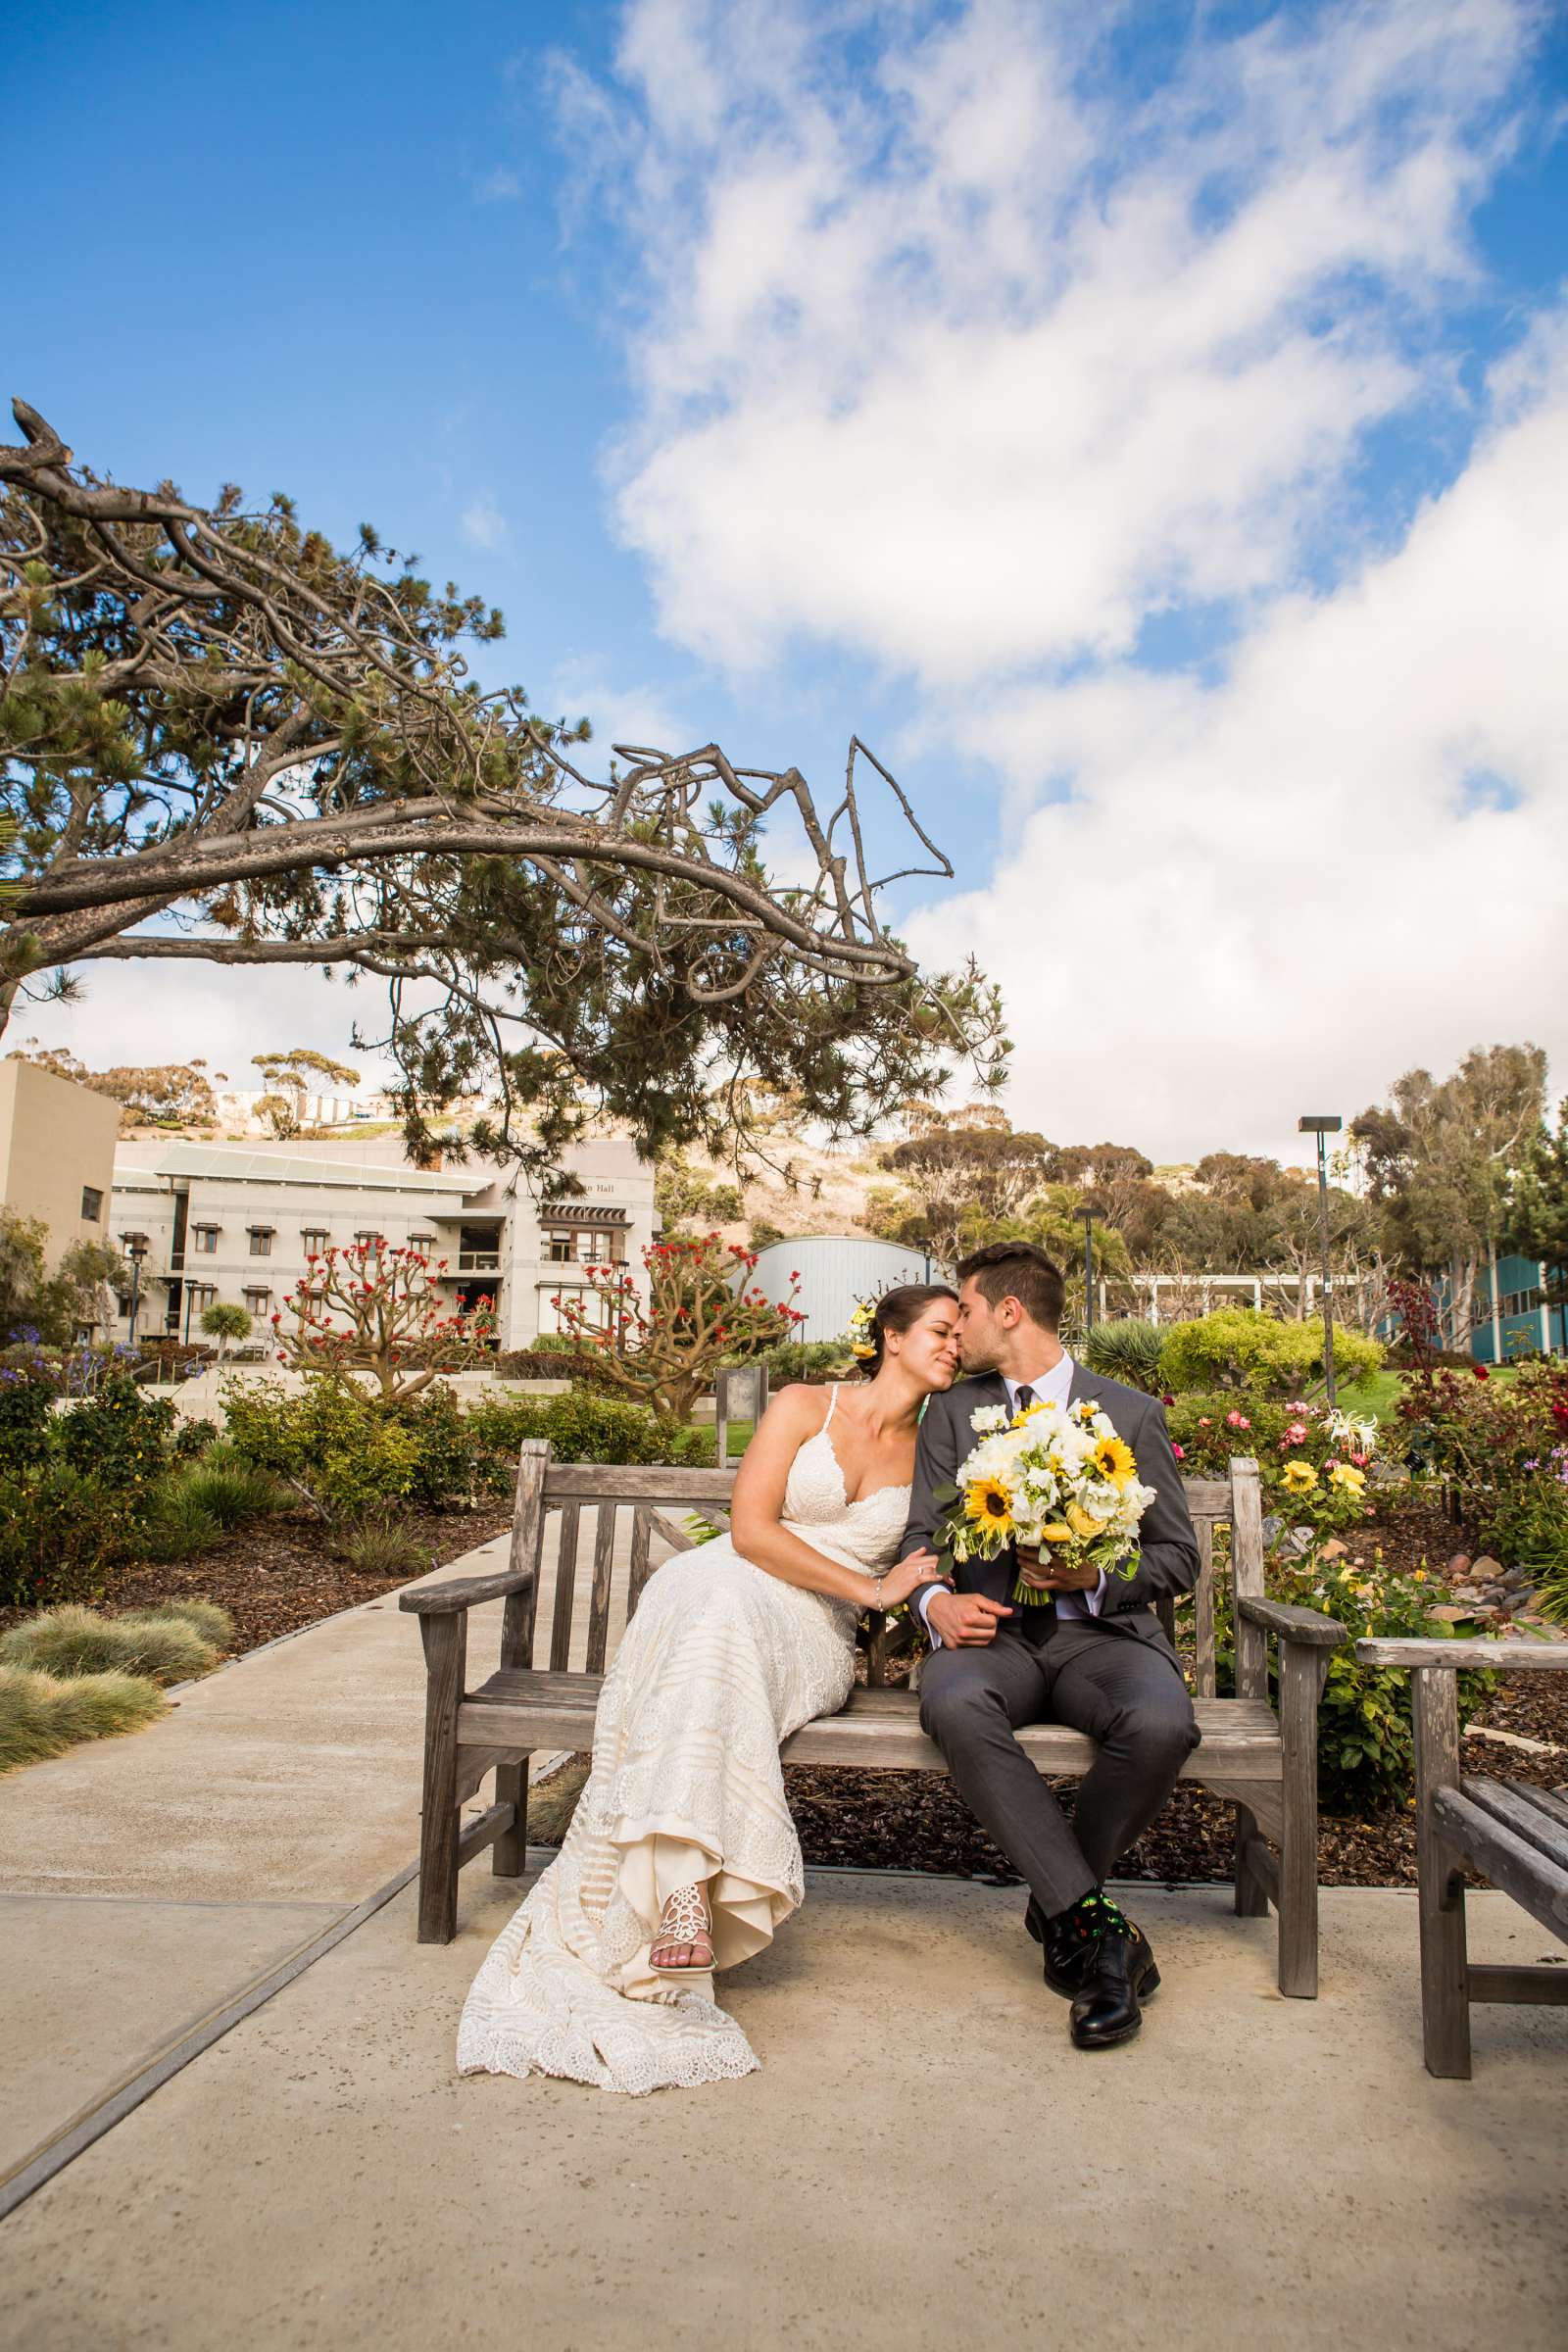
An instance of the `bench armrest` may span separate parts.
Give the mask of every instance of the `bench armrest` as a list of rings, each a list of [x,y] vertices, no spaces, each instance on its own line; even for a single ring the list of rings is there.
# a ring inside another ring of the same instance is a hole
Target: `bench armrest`
[[[471,1607],[528,1590],[535,1580],[532,1566],[499,1572],[488,1576],[462,1579],[403,1592],[399,1597],[399,1608],[423,1617],[466,1612]]]
[[[1414,1638],[1367,1638],[1355,1642],[1355,1655],[1362,1663],[1406,1669],[1435,1667],[1506,1671],[1516,1668],[1568,1670],[1568,1642]]]
[[[1252,1594],[1243,1594],[1237,1603],[1239,1612],[1248,1622],[1278,1636],[1282,1641],[1323,1649],[1332,1649],[1343,1645],[1348,1638],[1344,1626],[1321,1611],[1301,1606],[1274,1602]]]

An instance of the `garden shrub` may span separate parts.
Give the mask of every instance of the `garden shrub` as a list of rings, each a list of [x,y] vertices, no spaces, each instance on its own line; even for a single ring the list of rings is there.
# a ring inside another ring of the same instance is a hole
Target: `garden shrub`
[[[108,1567],[127,1550],[137,1519],[127,1491],[78,1471],[64,1460],[47,1454],[13,1467],[0,1480],[0,1605],[44,1605],[53,1601],[91,1598],[101,1591]]]
[[[0,1667],[0,1773],[60,1754],[79,1741],[137,1730],[168,1711],[169,1701],[151,1680],[117,1672],[62,1679],[18,1667]]]
[[[417,1479],[418,1441],[413,1429],[381,1400],[324,1373],[308,1379],[301,1392],[291,1395],[270,1384],[228,1380],[222,1390],[229,1444],[244,1461],[286,1482],[329,1519],[355,1524],[409,1496]]]
[[[489,1396],[465,1406],[441,1384],[411,1399],[382,1400],[322,1376],[312,1377],[304,1394],[291,1396],[269,1384],[231,1382],[224,1387],[229,1447],[255,1469],[289,1482],[331,1520],[347,1527],[384,1518],[398,1504],[442,1504],[511,1492],[522,1440],[546,1439],[559,1460],[631,1464],[701,1465],[713,1461],[714,1435],[661,1419],[644,1407],[584,1387],[551,1398]]]
[[[1299,1392],[1323,1373],[1323,1335],[1321,1319],[1289,1323],[1248,1307],[1227,1307],[1198,1319],[1173,1325],[1164,1333],[1159,1371],[1165,1389],[1175,1391],[1240,1389],[1282,1396]],[[1384,1353],[1378,1343],[1335,1325],[1334,1341],[1337,1377],[1348,1384],[1379,1368]]]
[[[407,1492],[408,1500],[434,1508],[459,1497],[474,1498],[480,1448],[469,1419],[450,1387],[439,1382],[416,1397],[395,1403],[389,1408],[398,1423],[414,1440],[416,1450],[413,1478]]]
[[[1315,1551],[1298,1561],[1270,1560],[1267,1572],[1267,1593],[1279,1602],[1321,1609],[1345,1627],[1349,1642],[1330,1653],[1326,1682],[1318,1712],[1318,1761],[1321,1805],[1326,1812],[1360,1816],[1408,1799],[1414,1787],[1410,1675],[1362,1664],[1354,1658],[1353,1642],[1368,1638],[1451,1638],[1454,1624],[1429,1613],[1449,1599],[1446,1587],[1423,1568],[1404,1576],[1388,1571],[1376,1553],[1371,1562]],[[1234,1624],[1229,1580],[1215,1579],[1216,1667],[1220,1690],[1234,1690]],[[1461,1726],[1477,1712],[1494,1686],[1491,1674],[1466,1671],[1457,1676]],[[1278,1703],[1277,1651],[1270,1646],[1271,1697]]]
[[[1347,1534],[1372,1515],[1368,1493],[1379,1435],[1376,1423],[1298,1398],[1287,1404],[1225,1393],[1216,1396],[1180,1397],[1167,1411],[1170,1433],[1184,1476],[1228,1477],[1231,1457],[1250,1454],[1258,1463],[1265,1509],[1294,1528],[1306,1527],[1318,1540]]]
[[[1508,1564],[1526,1567],[1537,1578],[1547,1611],[1568,1621],[1568,1366],[1557,1360],[1523,1365],[1509,1382],[1492,1379],[1486,1367],[1472,1364],[1464,1374],[1425,1365],[1409,1380],[1399,1410],[1417,1470],[1442,1482],[1465,1523]]]
[[[507,1492],[514,1475],[517,1454],[523,1440],[548,1440],[557,1460],[639,1465],[710,1466],[714,1458],[715,1435],[660,1418],[645,1407],[582,1388],[551,1398],[483,1399],[468,1407],[464,1417],[475,1445],[479,1479],[491,1492]]]

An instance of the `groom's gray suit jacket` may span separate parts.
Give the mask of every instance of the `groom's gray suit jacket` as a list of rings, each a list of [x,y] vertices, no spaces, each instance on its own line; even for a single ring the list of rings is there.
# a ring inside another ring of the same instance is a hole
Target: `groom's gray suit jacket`
[[[1200,1554],[1159,1399],[1074,1365],[1068,1401],[1087,1397],[1100,1406],[1134,1452],[1139,1480],[1156,1493],[1141,1524],[1141,1544],[1134,1575],[1110,1573],[1101,1612],[1080,1621],[1116,1638],[1134,1637],[1175,1657],[1152,1604],[1192,1591],[1198,1576]],[[978,1441],[970,1417],[982,1407],[1007,1404],[1007,1390],[1000,1373],[960,1380],[952,1390],[931,1396],[919,1429],[909,1514],[899,1556],[926,1547],[941,1550],[936,1532],[943,1513],[934,1491],[955,1485],[959,1464]],[[1017,1572],[1011,1547],[993,1560],[977,1559],[956,1566],[956,1590],[1008,1602]],[[916,1589],[909,1605],[917,1611],[928,1586]]]

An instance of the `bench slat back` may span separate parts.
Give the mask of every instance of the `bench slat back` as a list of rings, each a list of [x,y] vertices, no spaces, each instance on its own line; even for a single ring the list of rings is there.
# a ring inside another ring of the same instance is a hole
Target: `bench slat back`
[[[525,1612],[519,1611],[508,1665],[533,1665],[534,1611],[545,1569],[548,1523],[558,1523],[548,1656],[552,1673],[571,1670],[573,1648],[581,1649],[584,1671],[603,1674],[612,1638],[633,1615],[649,1577],[666,1555],[693,1547],[702,1538],[687,1522],[692,1515],[727,1534],[736,1470],[555,1463],[545,1443],[531,1440],[522,1447],[512,1549],[513,1564],[532,1563],[537,1579]],[[1211,1698],[1215,1693],[1214,1529],[1229,1527],[1233,1582],[1238,1592],[1263,1592],[1261,1509],[1255,1461],[1238,1458],[1229,1479],[1183,1482],[1198,1537],[1200,1566],[1195,1596],[1197,1694]],[[1255,1629],[1238,1628],[1238,1692],[1247,1696],[1267,1696],[1265,1637],[1247,1638]],[[591,1581],[585,1626],[578,1624],[585,1512],[593,1521]],[[1162,1601],[1159,1614],[1172,1632],[1173,1607]]]

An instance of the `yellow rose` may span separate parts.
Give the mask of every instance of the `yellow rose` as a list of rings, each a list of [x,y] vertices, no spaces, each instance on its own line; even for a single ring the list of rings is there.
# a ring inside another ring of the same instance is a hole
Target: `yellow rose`
[[[1071,1532],[1081,1538],[1091,1538],[1099,1534],[1101,1523],[1078,1503],[1069,1503],[1065,1515]]]
[[[1040,1531],[1040,1542],[1048,1544],[1063,1544],[1071,1542],[1074,1532],[1070,1525],[1063,1522],[1047,1524]]]
[[[1309,1493],[1318,1483],[1316,1471],[1309,1462],[1298,1459],[1287,1463],[1282,1478],[1282,1483],[1288,1494],[1298,1495]]]

